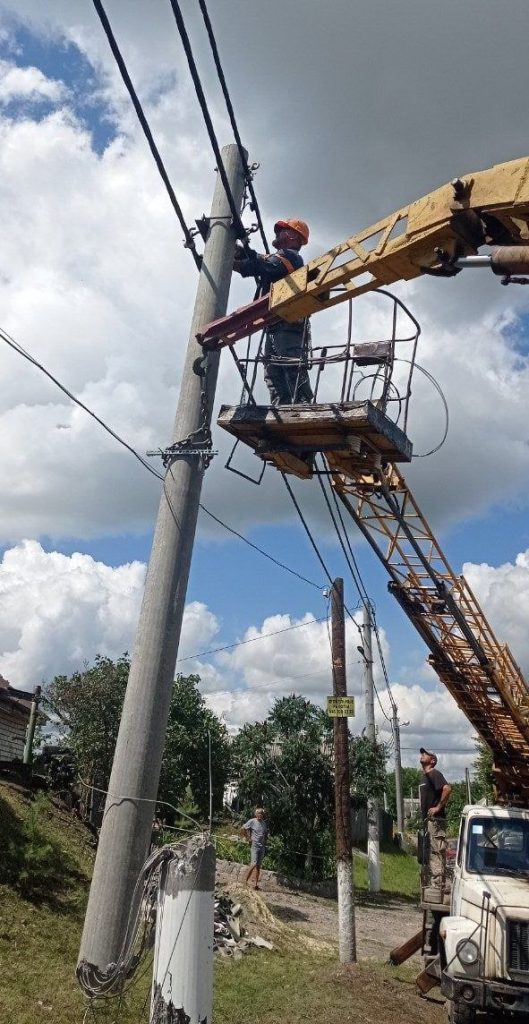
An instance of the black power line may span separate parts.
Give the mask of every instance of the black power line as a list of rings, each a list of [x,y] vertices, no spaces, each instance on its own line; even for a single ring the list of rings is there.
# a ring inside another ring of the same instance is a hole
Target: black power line
[[[187,225],[160,154],[153,137],[151,130],[120,51],[101,0],[92,0],[115,60],[134,107],[158,170],[166,189],[173,208],[177,216],[185,238],[185,247],[190,250],[197,268],[201,269],[201,258],[196,248],[194,239]]]
[[[157,471],[129,444],[104,421],[77,397],[64,385],[42,364],[23,348],[6,332],[0,328],[0,338],[16,352],[38,369],[62,391],[69,399],[80,407],[100,425],[108,434],[131,453],[151,474],[162,481],[164,477]]]
[[[243,224],[228,181],[222,157],[200,78],[178,0],[170,0],[171,5],[183,46],[191,75],[210,141],[217,163],[217,169],[222,182],[230,209],[234,228],[237,235],[248,249],[247,234]]]
[[[330,488],[341,526],[340,530],[325,488],[322,477],[319,475],[318,479],[337,537],[358,592],[361,604],[370,609],[380,661],[389,698],[392,709],[396,708],[390,684],[384,657],[373,603],[369,597],[356,560],[337,498],[334,489]],[[382,704],[376,685],[373,683],[374,689],[380,709],[387,721],[391,722]],[[353,620],[363,638],[362,631],[354,619]]]
[[[78,398],[42,364],[23,348],[6,332],[0,328],[0,337],[8,346],[38,369],[62,391],[70,400],[81,408],[99,424],[108,434],[134,456],[149,473],[161,481],[165,481],[164,476],[156,470],[139,454],[135,448],[126,441],[84,403]],[[264,549],[252,542],[209,510],[204,504],[200,503],[201,510],[219,525],[280,568],[317,589],[323,589],[320,585],[310,580],[270,554]]]
[[[238,148],[240,157],[244,168],[246,184],[251,198],[251,204],[250,209],[255,213],[263,244],[267,253],[270,251],[258,203],[253,184],[252,173],[248,165],[247,154],[242,142],[226,80],[222,66],[213,28],[207,7],[206,0],[198,0],[203,17],[213,56],[214,61],[236,143]]]
[[[322,586],[307,578],[273,556],[241,534],[236,530],[228,525],[215,515],[202,504],[200,504],[200,508],[204,512],[214,521],[220,525],[225,529],[243,541],[249,546],[281,568],[302,581],[321,591]]]
[[[263,639],[290,631],[302,628],[309,625],[326,621],[326,617],[321,617],[294,624],[280,629],[265,633],[261,633],[255,637],[251,637],[245,640],[226,645],[184,657],[177,660],[177,664],[186,661],[193,660],[247,645]]]
[[[304,516],[297,498],[286,474],[281,472],[284,484],[290,495],[293,505],[297,512],[310,543],[331,587],[333,587],[335,582],[326,565],[322,555],[313,537],[308,523]],[[352,612],[344,602],[344,607],[352,623],[356,628],[362,637],[362,632]]]

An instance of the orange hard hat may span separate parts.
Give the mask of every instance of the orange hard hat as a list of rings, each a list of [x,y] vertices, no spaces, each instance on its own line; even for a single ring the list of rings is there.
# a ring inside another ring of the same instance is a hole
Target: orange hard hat
[[[273,227],[276,232],[278,228],[284,228],[296,231],[303,239],[303,244],[307,244],[309,240],[309,229],[307,224],[303,220],[297,219],[290,219],[286,220],[278,220]]]

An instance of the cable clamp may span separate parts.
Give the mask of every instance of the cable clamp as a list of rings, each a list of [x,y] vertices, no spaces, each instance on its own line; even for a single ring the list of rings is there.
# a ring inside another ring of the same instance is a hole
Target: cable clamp
[[[202,440],[192,435],[165,448],[146,452],[147,457],[161,457],[164,468],[169,469],[175,461],[183,459],[198,459],[204,471],[208,468],[214,456],[219,454],[218,450],[213,450],[211,432],[207,430]]]
[[[253,181],[255,174],[260,167],[260,162],[254,162],[251,164],[246,164],[244,171],[244,178],[247,184]]]

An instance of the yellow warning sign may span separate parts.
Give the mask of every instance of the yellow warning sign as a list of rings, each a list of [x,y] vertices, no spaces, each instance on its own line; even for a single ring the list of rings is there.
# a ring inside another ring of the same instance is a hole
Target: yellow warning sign
[[[355,717],[355,702],[354,697],[350,696],[344,697],[327,696],[327,715],[330,717]]]

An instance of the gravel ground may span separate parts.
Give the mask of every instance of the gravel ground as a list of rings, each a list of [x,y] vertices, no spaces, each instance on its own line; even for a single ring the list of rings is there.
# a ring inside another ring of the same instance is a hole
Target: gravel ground
[[[390,950],[413,935],[421,927],[422,916],[414,904],[397,898],[382,898],[378,900],[364,897],[357,903],[355,916],[358,953],[360,958],[373,958],[386,961]],[[271,911],[279,920],[301,929],[317,938],[337,941],[337,903],[332,900],[281,891],[272,892],[264,890],[260,893]]]
[[[363,893],[358,898],[355,917],[358,952],[360,958],[374,958],[381,961],[387,961],[390,950],[416,933],[421,926],[422,916],[414,902],[390,896],[371,897]],[[337,902],[333,900],[278,888],[264,881],[259,894],[275,918],[285,924],[298,928],[314,938],[327,941],[337,941]],[[219,880],[231,886],[233,879],[221,873]]]

